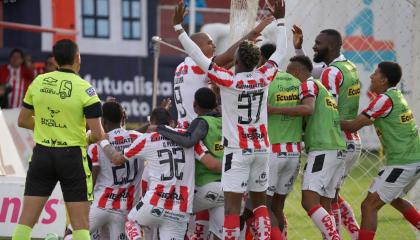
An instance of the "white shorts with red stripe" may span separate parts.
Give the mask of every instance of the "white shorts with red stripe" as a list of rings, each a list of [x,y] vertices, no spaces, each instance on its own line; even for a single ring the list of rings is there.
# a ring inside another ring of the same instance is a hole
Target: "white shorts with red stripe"
[[[342,177],[344,170],[344,162],[343,157],[341,151],[335,150],[328,150],[324,151],[313,151],[308,153],[307,162],[304,168],[303,178],[302,183],[302,190],[308,190],[316,192],[321,196],[329,198],[334,198],[338,184]]]
[[[125,239],[125,232],[125,223],[127,215],[127,212],[117,211],[112,210],[108,209],[103,209],[96,207],[91,207],[89,214],[89,221],[90,231],[92,235],[91,238],[94,239],[105,239],[102,235],[98,238],[96,236],[99,231],[101,233],[106,232],[109,234],[109,239]]]
[[[130,212],[128,215],[128,219],[136,222],[140,225],[146,227],[153,228],[157,228],[158,239],[166,239],[183,240],[187,230],[189,218],[190,215],[187,213],[171,211],[160,207],[156,207],[150,204],[140,201]]]
[[[260,192],[266,191],[268,186],[269,149],[263,149],[259,150],[251,149],[236,149],[226,147],[224,150],[223,166],[222,173],[222,189],[226,192],[230,192],[243,193],[247,191]]]
[[[267,191],[267,195],[272,196],[275,194],[286,195],[293,190],[293,185],[299,173],[300,161],[300,143],[288,143],[286,144],[271,144],[271,150],[269,164],[269,175],[268,179],[269,185]]]

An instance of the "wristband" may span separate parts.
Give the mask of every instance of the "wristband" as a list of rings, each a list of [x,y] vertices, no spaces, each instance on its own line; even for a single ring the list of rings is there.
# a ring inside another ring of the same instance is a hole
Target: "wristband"
[[[99,145],[100,145],[102,149],[111,144],[110,143],[107,139],[103,139],[105,140],[100,141]]]
[[[176,24],[178,25],[174,25],[174,27],[175,31],[182,30],[183,30],[183,28],[181,24]]]

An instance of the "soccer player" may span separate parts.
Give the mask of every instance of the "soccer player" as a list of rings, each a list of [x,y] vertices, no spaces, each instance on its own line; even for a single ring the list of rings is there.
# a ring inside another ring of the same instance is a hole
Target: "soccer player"
[[[186,57],[184,61],[177,66],[174,79],[174,99],[178,114],[178,127],[185,128],[197,117],[192,104],[195,92],[200,88],[208,86],[208,79],[205,73],[191,57]],[[214,42],[208,34],[203,32],[199,32],[191,35],[191,38],[197,45],[206,57],[210,59],[218,65],[223,66],[232,65],[233,56],[240,42],[247,39],[253,41],[259,36],[261,32],[272,20],[272,18],[265,19],[245,36],[220,55],[214,55],[216,47]]]
[[[124,224],[128,213],[132,207],[139,199],[139,190],[141,175],[143,168],[143,162],[135,158],[122,165],[118,166],[113,165],[109,159],[97,144],[93,144],[88,147],[88,156],[92,162],[93,167],[92,171],[94,183],[94,200],[91,206],[89,219],[91,235],[97,231],[105,229],[109,234],[110,239],[117,239],[125,237],[125,228]],[[102,105],[103,116],[102,120],[104,129],[112,146],[121,152],[130,145],[140,135],[138,132],[128,131],[123,128],[124,118],[124,111],[121,105],[115,101],[108,101]]]
[[[313,61],[317,63],[325,63],[326,65],[322,71],[320,80],[327,90],[329,90],[337,102],[340,120],[351,120],[355,118],[358,112],[361,87],[357,70],[355,65],[341,54],[342,39],[341,35],[337,30],[331,29],[327,29],[320,32],[316,39],[313,47],[314,53]],[[338,195],[339,190],[337,190],[337,195],[332,204],[332,209],[336,222],[338,231],[342,222],[353,240],[358,239],[358,231],[359,227],[351,207],[342,197]],[[360,137],[358,132],[353,132],[343,131],[342,134],[346,142],[346,150],[342,152],[345,164],[345,170],[341,181],[338,188],[340,188],[345,179],[360,156],[361,152],[361,144]],[[293,26],[295,49],[301,49],[303,38],[302,31],[298,26]]]
[[[346,131],[355,132],[365,126],[374,124],[379,138],[383,147],[386,161],[385,165],[373,182],[369,189],[368,195],[362,203],[361,207],[362,211],[362,218],[361,227],[359,233],[359,240],[373,240],[377,226],[377,215],[379,210],[386,204],[390,204],[397,210],[418,230],[420,230],[420,215],[417,209],[409,202],[402,198],[415,184],[420,177],[420,139],[415,119],[411,110],[402,94],[396,87],[400,81],[402,74],[401,68],[397,63],[391,62],[380,62],[374,73],[370,76],[371,80],[370,90],[377,94],[375,98],[366,109],[353,120],[345,121],[341,121],[341,128]]]
[[[267,97],[268,87],[277,72],[277,67],[286,52],[286,39],[284,25],[285,6],[276,0],[275,9],[270,11],[277,20],[273,23],[277,25],[278,30],[276,51],[262,67],[254,69],[259,60],[260,52],[258,47],[250,41],[242,41],[235,53],[235,73],[218,66],[205,56],[200,49],[188,36],[183,29],[181,24],[185,13],[185,8],[181,0],[177,7],[173,18],[174,28],[178,34],[178,38],[192,59],[203,69],[210,80],[219,86],[222,102],[222,127],[224,151],[222,179],[222,187],[224,191],[225,205],[225,216],[222,239],[238,239],[240,234],[239,227],[240,223],[239,219],[242,197],[245,191],[249,190],[254,210],[255,222],[258,238],[263,239],[269,238],[271,229],[266,203],[266,196],[265,192],[267,188],[269,143],[267,131]]]
[[[287,194],[292,191],[294,182],[299,172],[302,135],[303,118],[300,116],[292,116],[273,114],[269,114],[268,119],[268,133],[271,145],[270,162],[270,167],[268,179],[269,185],[267,192],[267,204],[273,215],[271,215],[272,229],[272,239],[283,239],[282,235],[286,236],[285,227],[285,218],[283,210]],[[275,107],[287,107],[296,106],[300,103],[299,98],[299,88],[301,84],[299,80],[290,74],[279,71],[273,81],[269,88],[268,97],[268,105]],[[261,52],[260,65],[264,64],[269,58],[275,50],[276,46],[272,44],[266,44],[260,47]]]
[[[106,137],[100,121],[102,113],[100,101],[94,89],[90,84],[79,77],[78,72],[80,68],[80,54],[76,43],[67,39],[57,41],[53,48],[54,57],[60,67],[58,71],[40,75],[30,85],[23,101],[23,105],[18,120],[18,126],[34,131],[34,140],[36,144],[28,169],[25,186],[23,209],[19,221],[12,238],[14,240],[25,240],[30,239],[32,228],[37,221],[48,198],[59,180],[74,232],[72,237],[76,240],[90,239],[89,232],[89,201],[93,200],[92,187],[92,178],[85,149],[89,140],[93,142],[100,141],[101,146],[112,161],[120,161],[123,156],[113,149]],[[86,122],[91,130],[91,134],[87,140],[86,136]]]
[[[291,59],[286,71],[300,80],[299,97],[301,104],[297,106],[285,107],[269,107],[269,114],[278,114],[290,116],[305,116],[305,129],[304,140],[306,151],[308,155],[302,182],[302,205],[314,223],[319,229],[325,239],[340,239],[335,227],[334,218],[329,213],[331,210],[331,202],[335,195],[336,189],[344,170],[341,152],[345,147],[345,143],[342,137],[339,122],[339,117],[337,105],[332,95],[318,80],[314,80],[311,76],[312,66],[311,60],[305,56],[296,56]]]
[[[194,109],[198,116],[191,124],[185,133],[179,133],[164,126],[158,126],[157,131],[161,135],[170,139],[181,146],[186,147],[194,147],[196,156],[195,177],[196,191],[194,197],[193,212],[197,214],[196,219],[201,219],[203,210],[208,210],[209,222],[209,232],[213,234],[215,239],[221,239],[222,228],[224,219],[224,199],[221,184],[221,176],[223,152],[223,145],[221,144],[222,134],[222,122],[221,115],[215,109],[217,105],[216,96],[212,90],[208,88],[201,88],[195,93],[194,100]],[[196,221],[196,226],[195,239],[207,239],[200,229],[205,227]]]
[[[194,172],[195,164],[193,148],[184,148],[155,132],[147,133],[136,139],[130,147],[125,149],[125,158],[129,160],[137,158],[148,161],[148,188],[144,196],[138,204],[129,212],[128,219],[142,226],[157,227],[160,239],[166,239],[183,240],[186,232],[189,219],[189,215],[192,211],[192,205],[194,194]],[[169,125],[170,119],[170,114],[165,108],[157,108],[152,111],[150,122],[156,125],[162,124]]]

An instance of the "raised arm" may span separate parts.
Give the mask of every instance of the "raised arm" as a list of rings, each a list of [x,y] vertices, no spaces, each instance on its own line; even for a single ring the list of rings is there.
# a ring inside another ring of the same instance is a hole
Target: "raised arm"
[[[200,48],[193,42],[184,30],[181,24],[182,24],[184,18],[187,14],[186,8],[183,1],[179,1],[174,13],[173,20],[174,29],[178,35],[178,38],[182,45],[184,49],[188,54],[197,64],[203,71],[208,71],[211,64],[211,60],[206,57],[202,52]]]
[[[279,66],[282,59],[286,56],[287,52],[287,42],[284,16],[285,18],[285,3],[284,1],[276,0],[275,2],[274,9],[269,8],[269,10],[276,20],[274,22],[277,26],[276,48],[275,52],[271,55],[270,60],[274,62]]]

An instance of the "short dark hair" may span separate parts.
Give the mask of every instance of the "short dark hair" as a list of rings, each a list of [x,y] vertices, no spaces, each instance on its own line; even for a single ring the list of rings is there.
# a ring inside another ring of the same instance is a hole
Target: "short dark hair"
[[[275,45],[271,43],[265,43],[267,44],[263,44],[260,48],[261,55],[264,59],[268,60],[275,51],[276,49],[276,45]]]
[[[71,65],[73,64],[75,60],[75,56],[78,51],[78,47],[76,43],[69,39],[62,39],[55,43],[53,47],[53,54],[55,59],[59,66],[67,65]]]
[[[342,44],[342,37],[339,31],[338,31],[334,29],[326,29],[319,32],[325,34],[333,38],[334,41],[340,48]]]
[[[253,42],[246,40],[245,40],[240,43],[238,50],[239,57],[243,65],[249,70],[254,69],[257,64],[258,64],[260,56],[260,50]]]
[[[298,56],[291,57],[289,61],[291,62],[295,62],[299,63],[305,67],[309,72],[312,72],[313,68],[312,62],[310,58],[307,56],[302,55],[298,55]]]
[[[153,110],[150,116],[150,122],[157,125],[169,125],[169,124],[171,120],[171,115],[168,110],[162,107],[158,107],[154,109]]]
[[[217,105],[216,96],[214,92],[210,89],[206,87],[204,87],[199,89],[195,92],[194,99],[195,101],[198,106],[204,109],[214,109]]]
[[[109,102],[105,102],[102,106],[103,115],[103,119],[116,124],[120,124],[122,121],[124,117],[124,110],[121,104],[115,101],[107,101]]]
[[[17,53],[21,56],[22,60],[24,57],[24,53],[21,49],[17,48],[14,48],[14,50],[13,48],[9,54],[9,59],[11,58],[13,54]]]
[[[400,82],[402,75],[402,70],[399,64],[394,62],[384,61],[378,64],[378,68],[379,68],[381,73],[386,77],[390,86],[395,86]]]

